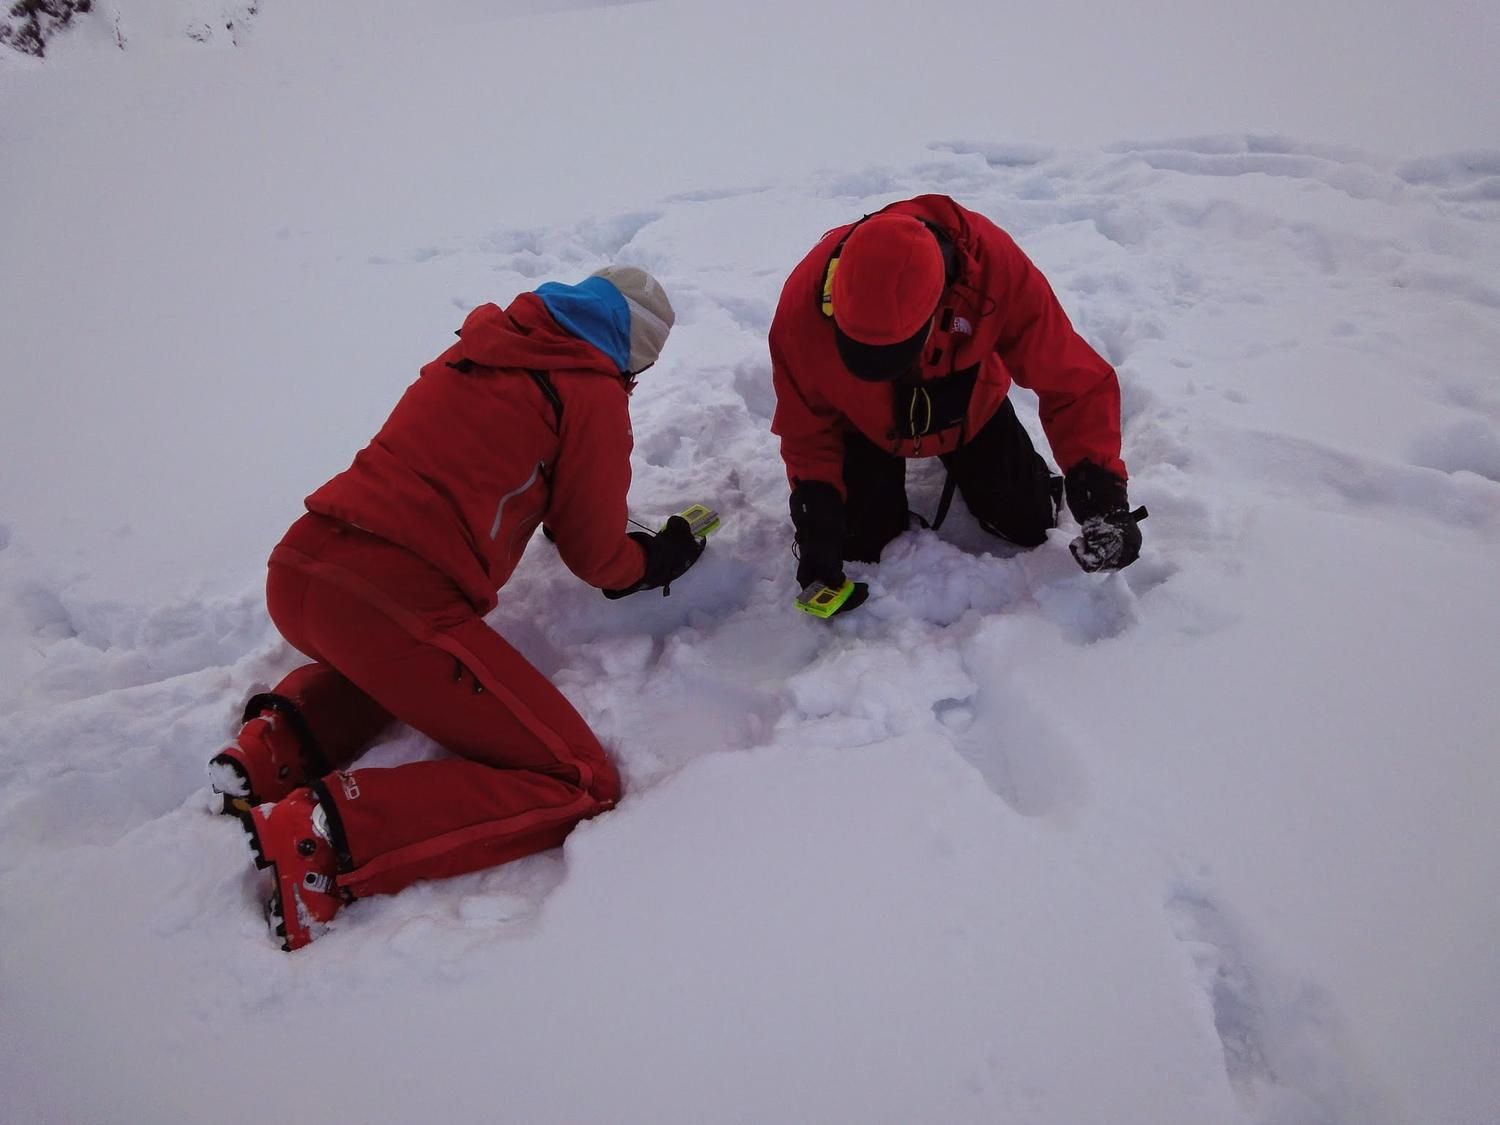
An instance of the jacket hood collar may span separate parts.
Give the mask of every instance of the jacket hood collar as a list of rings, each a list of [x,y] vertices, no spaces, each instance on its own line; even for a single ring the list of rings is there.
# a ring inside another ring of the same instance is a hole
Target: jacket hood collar
[[[591,370],[618,376],[620,369],[613,359],[597,346],[568,332],[554,319],[543,302],[535,293],[519,295],[505,310],[493,303],[484,304],[470,312],[458,334],[460,356],[482,366],[552,370],[571,369]]]

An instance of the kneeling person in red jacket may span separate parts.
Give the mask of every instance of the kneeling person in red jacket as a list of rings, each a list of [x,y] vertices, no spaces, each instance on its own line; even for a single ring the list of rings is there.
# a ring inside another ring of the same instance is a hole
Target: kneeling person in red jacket
[[[908,458],[939,457],[949,474],[941,514],[954,486],[984,530],[1023,547],[1039,545],[1055,524],[1063,490],[1082,531],[1072,550],[1085,570],[1113,569],[1129,565],[1139,554],[1141,535],[1127,502],[1126,469],[1120,455],[1120,395],[1116,372],[1075,332],[1045,278],[1002,229],[945,196],[927,195],[894,204],[825,235],[785,282],[769,336],[777,405],[773,421],[791,486],[799,585],[845,586],[844,561],[877,562],[885,545],[909,526],[904,464]],[[1035,449],[1007,397],[1012,381],[1038,394],[1041,422],[1064,478],[1058,479]],[[868,591],[858,583],[843,608],[862,603]]]
[[[289,950],[313,940],[346,900],[494,865],[558,845],[577,823],[613,806],[621,794],[619,775],[592,731],[563,695],[483,620],[543,519],[565,565],[612,598],[667,585],[695,562],[704,545],[678,516],[659,534],[625,533],[632,438],[627,402],[637,376],[657,359],[675,316],[655,278],[634,267],[608,267],[575,286],[548,282],[502,309],[489,303],[470,312],[451,347],[421,370],[377,435],[346,470],[315,491],[270,558],[266,599],[271,619],[289,643],[312,660],[248,703],[240,736],[210,763],[211,784],[250,832],[258,864],[275,869],[267,917]],[[403,720],[455,756],[386,768],[344,769],[392,719]]]

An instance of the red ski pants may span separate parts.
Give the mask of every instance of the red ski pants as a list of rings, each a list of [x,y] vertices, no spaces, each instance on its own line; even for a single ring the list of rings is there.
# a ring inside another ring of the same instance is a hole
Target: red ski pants
[[[620,796],[620,778],[591,729],[561,693],[477,614],[453,582],[416,556],[374,536],[325,517],[309,514],[294,524],[271,557],[266,595],[271,618],[288,642],[315,662],[289,674],[275,690],[301,713],[330,773],[315,785],[328,810],[342,869],[339,884],[355,895],[393,892],[419,879],[450,876],[506,862],[559,844],[577,823],[612,806]],[[393,717],[419,730],[456,757],[392,767],[342,770]]]

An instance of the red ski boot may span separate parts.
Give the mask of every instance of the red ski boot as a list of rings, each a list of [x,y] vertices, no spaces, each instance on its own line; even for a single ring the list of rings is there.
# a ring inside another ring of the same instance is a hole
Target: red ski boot
[[[208,770],[211,785],[219,802],[219,811],[243,816],[259,804],[278,801],[309,780],[299,735],[288,715],[268,706],[245,723],[234,741],[209,761]]]
[[[276,804],[262,804],[241,816],[250,835],[257,866],[272,868],[275,886],[265,906],[267,921],[286,951],[298,950],[322,934],[349,896],[335,884],[338,866],[326,812],[311,789],[299,788]]]

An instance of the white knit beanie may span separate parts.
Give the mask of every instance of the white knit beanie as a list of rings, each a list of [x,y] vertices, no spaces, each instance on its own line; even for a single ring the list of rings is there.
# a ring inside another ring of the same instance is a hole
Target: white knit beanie
[[[664,289],[652,275],[639,267],[611,265],[599,270],[593,275],[607,279],[624,297],[630,313],[629,350],[629,373],[639,373],[657,360],[675,319],[675,313]]]

